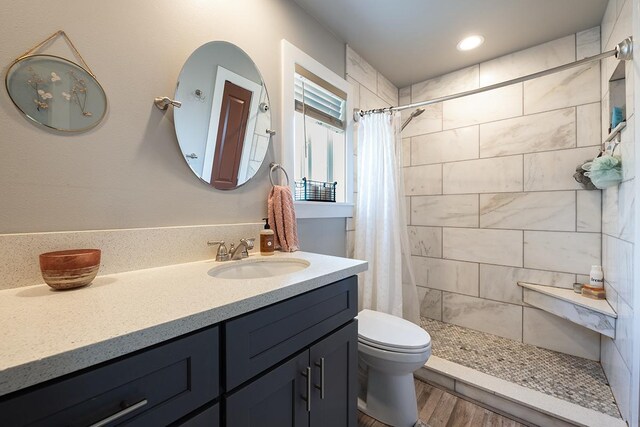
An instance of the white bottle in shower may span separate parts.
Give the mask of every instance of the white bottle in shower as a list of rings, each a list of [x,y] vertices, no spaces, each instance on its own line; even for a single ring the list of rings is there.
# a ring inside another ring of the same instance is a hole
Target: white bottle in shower
[[[596,265],[592,265],[590,273],[590,286],[594,288],[604,288],[604,276],[602,266]]]

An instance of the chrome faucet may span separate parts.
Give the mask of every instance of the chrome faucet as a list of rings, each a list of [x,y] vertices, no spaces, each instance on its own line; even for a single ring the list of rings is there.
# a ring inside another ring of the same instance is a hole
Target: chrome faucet
[[[249,250],[253,249],[255,240],[255,238],[244,239],[243,237],[240,242],[236,248],[232,242],[229,252],[229,259],[234,260],[238,260],[242,258],[245,258],[249,256],[248,251]]]

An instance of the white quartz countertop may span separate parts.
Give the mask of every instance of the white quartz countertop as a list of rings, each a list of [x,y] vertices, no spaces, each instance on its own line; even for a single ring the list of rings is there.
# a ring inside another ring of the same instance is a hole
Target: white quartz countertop
[[[45,284],[0,291],[0,396],[8,393],[100,363],[220,322],[343,279],[366,270],[367,263],[362,261],[303,252],[277,253],[273,257],[304,259],[310,263],[309,268],[290,274],[266,278],[242,280],[213,278],[206,273],[213,267],[242,261],[228,261],[224,263],[209,261],[195,262],[100,276],[88,287],[66,291],[54,291]],[[247,260],[255,259],[261,255],[253,254]]]

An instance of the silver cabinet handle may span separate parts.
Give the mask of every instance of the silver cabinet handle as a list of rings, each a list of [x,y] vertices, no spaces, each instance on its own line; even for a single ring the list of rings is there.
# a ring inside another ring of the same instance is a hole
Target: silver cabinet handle
[[[144,406],[148,403],[147,399],[144,399],[134,404],[99,421],[95,423],[90,425],[90,427],[101,427],[106,425],[118,419],[123,417],[132,412]]]
[[[325,397],[325,373],[324,375],[325,369],[325,360],[324,358],[320,358],[320,362],[315,362],[315,366],[320,368],[320,385],[315,385],[315,388],[320,390],[321,398],[322,399],[326,398]]]
[[[302,376],[306,378],[306,384],[307,392],[306,399],[304,396],[303,399],[306,403],[306,408],[307,412],[311,412],[311,367],[307,367],[302,373]]]

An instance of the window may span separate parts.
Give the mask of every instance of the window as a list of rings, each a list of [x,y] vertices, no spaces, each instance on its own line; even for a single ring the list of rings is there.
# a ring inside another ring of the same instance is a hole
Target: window
[[[302,218],[325,217],[347,217],[352,215],[353,172],[352,127],[347,113],[350,109],[350,86],[348,82],[283,39],[283,99],[282,154],[280,163],[288,170],[293,171],[294,180],[300,183],[303,179],[325,183],[335,183],[335,203],[296,200],[296,215]],[[295,184],[291,181],[292,191],[295,191]]]
[[[329,185],[335,182],[335,196],[336,202],[345,202],[345,133],[346,123],[345,119],[346,93],[328,84],[296,63],[295,83],[295,154],[294,175],[297,182],[301,183],[302,177],[312,181],[325,183]],[[302,198],[300,194],[295,195]]]

